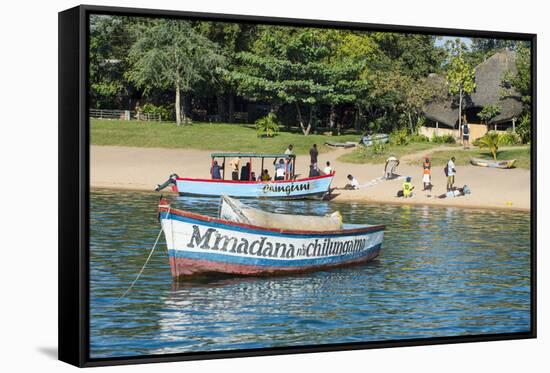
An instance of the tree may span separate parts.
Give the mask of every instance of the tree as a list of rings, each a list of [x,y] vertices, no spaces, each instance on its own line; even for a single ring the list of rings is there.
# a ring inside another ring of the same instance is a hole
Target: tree
[[[486,124],[488,124],[488,122],[499,114],[500,114],[501,110],[500,106],[496,104],[490,104],[492,105],[487,105],[482,108],[482,110],[476,115]]]
[[[135,42],[130,49],[129,56],[132,65],[127,73],[128,78],[135,83],[146,92],[153,88],[170,89],[175,93],[175,101],[176,121],[178,125],[183,121],[187,121],[185,109],[182,116],[180,95],[192,92],[196,83],[209,77],[214,72],[216,67],[224,63],[224,58],[220,55],[216,44],[196,32],[188,21],[165,19],[154,19],[145,27],[136,28],[137,37]]]
[[[464,95],[472,93],[476,87],[475,80],[475,70],[466,61],[463,56],[463,52],[466,50],[466,46],[458,38],[455,41],[448,44],[449,55],[449,59],[446,76],[446,80],[448,84],[449,93],[454,96],[458,96],[458,115],[459,129],[462,130],[462,115]]]
[[[494,131],[490,131],[482,137],[478,139],[478,143],[480,148],[488,148],[492,155],[494,160],[498,159],[497,158],[497,152],[502,140],[502,136],[498,133]]]
[[[246,51],[237,54],[238,68],[224,71],[225,78],[237,87],[237,92],[251,99],[270,101],[274,112],[282,104],[294,105],[299,125],[304,135],[308,135],[311,131],[316,110],[321,104],[336,105],[346,102],[353,102],[356,98],[355,92],[361,84],[356,79],[363,65],[354,61],[330,60],[332,40],[325,30],[316,29],[263,26],[253,48],[254,52]]]
[[[132,22],[130,18],[101,15],[91,15],[90,20],[90,39],[89,52],[90,64],[89,73],[91,107],[112,109],[125,106],[124,98],[128,97],[133,88],[125,77],[123,72],[128,68],[127,57],[129,47],[132,43],[132,34],[128,31]]]
[[[516,52],[516,66],[517,72],[507,71],[504,75],[502,83],[504,87],[503,96],[507,96],[512,95],[512,88],[519,92],[521,100],[524,104],[526,111],[530,111],[531,97],[531,49],[529,44],[526,42],[518,45]]]

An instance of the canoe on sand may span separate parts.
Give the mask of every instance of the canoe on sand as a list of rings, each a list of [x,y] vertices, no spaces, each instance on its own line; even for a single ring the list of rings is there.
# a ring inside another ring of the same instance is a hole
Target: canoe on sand
[[[508,169],[513,167],[516,161],[515,159],[511,160],[492,160],[476,158],[471,158],[470,161],[472,165],[483,167],[495,168]]]

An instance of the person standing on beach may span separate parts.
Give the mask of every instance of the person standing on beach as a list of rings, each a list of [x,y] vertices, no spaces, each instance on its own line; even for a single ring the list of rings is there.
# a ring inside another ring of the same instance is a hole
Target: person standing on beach
[[[309,151],[310,157],[310,164],[316,164],[318,160],[318,151],[316,143],[315,145],[314,143],[312,147]]]
[[[432,186],[431,181],[431,163],[430,158],[426,157],[423,164],[423,191],[430,190],[431,190]]]
[[[454,185],[455,179],[456,170],[455,165],[455,157],[453,156],[448,162],[446,167],[447,183],[447,191],[448,191],[452,190]]]
[[[464,116],[463,123],[463,135],[462,133],[463,139],[463,148],[465,149],[469,149],[469,125],[467,121],[466,120],[466,116]]]

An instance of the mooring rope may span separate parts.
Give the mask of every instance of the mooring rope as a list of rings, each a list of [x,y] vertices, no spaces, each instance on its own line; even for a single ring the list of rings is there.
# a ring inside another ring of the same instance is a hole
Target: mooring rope
[[[141,269],[136,277],[130,285],[122,295],[118,297],[112,305],[116,304],[128,294],[137,282],[145,269],[154,252],[162,234],[163,230],[162,226],[161,224],[161,228],[158,234],[154,244],[146,260]],[[170,212],[171,206],[168,206],[167,215],[168,216]]]

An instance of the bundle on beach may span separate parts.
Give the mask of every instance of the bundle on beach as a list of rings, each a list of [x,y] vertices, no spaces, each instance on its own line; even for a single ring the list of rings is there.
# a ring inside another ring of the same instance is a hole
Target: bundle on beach
[[[266,228],[279,229],[298,229],[313,231],[332,231],[343,229],[342,216],[338,211],[326,216],[310,216],[268,213],[248,206],[235,199],[226,196],[222,196],[219,217],[225,220],[259,226]]]

